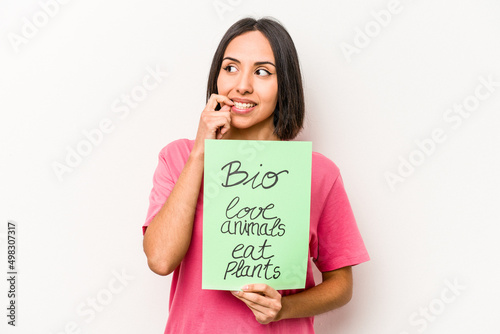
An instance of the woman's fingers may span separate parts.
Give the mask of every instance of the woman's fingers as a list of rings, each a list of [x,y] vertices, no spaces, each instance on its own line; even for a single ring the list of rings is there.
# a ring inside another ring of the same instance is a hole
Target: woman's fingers
[[[242,291],[237,291],[233,292],[234,296],[241,300],[251,309],[259,323],[266,324],[276,319],[282,307],[281,300],[281,295],[276,290],[265,284],[251,284],[242,288]]]
[[[224,105],[218,113],[221,114],[222,117],[225,117],[226,121],[220,128],[219,126],[219,130],[217,134],[217,139],[221,139],[226,132],[230,129],[230,124],[231,120],[230,115],[230,107],[226,105]]]
[[[212,94],[209,99],[206,106],[205,110],[210,111],[215,111],[215,109],[218,103],[221,104],[221,107],[225,107],[223,106],[226,105],[233,106],[234,104],[232,100],[231,100],[226,96],[222,95]]]
[[[281,294],[278,291],[266,284],[260,283],[262,284],[250,284],[243,287],[242,290],[245,292],[253,292],[257,293],[274,298],[281,298]]]
[[[204,139],[213,139],[217,138],[217,135],[226,133],[230,126],[230,115],[229,111],[220,110],[222,111],[204,111],[201,117],[199,128],[199,135]]]
[[[227,96],[212,94],[203,111],[201,114],[195,144],[192,151],[196,154],[204,154],[204,139],[221,139],[227,132],[230,128],[231,119],[230,112],[231,106],[234,104]],[[220,110],[216,111],[215,109],[218,103],[222,106]]]
[[[205,139],[219,139],[229,130],[230,126],[231,119],[230,114],[230,106],[224,103],[233,103],[227,97],[219,95],[212,95],[205,109],[202,113],[199,128],[201,131],[200,135]],[[214,109],[217,103],[222,103],[222,108],[216,112]]]

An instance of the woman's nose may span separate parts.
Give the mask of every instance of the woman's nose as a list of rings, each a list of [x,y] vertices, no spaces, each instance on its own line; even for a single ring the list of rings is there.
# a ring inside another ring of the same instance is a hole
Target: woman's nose
[[[249,93],[249,94],[253,92],[253,86],[252,77],[251,73],[242,73],[237,83],[237,85],[236,89],[238,93],[243,95],[244,94]]]

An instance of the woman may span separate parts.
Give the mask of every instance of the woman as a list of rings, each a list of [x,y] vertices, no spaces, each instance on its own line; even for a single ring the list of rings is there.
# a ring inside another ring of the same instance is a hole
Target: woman
[[[306,289],[278,291],[265,284],[251,284],[235,292],[208,290],[201,290],[201,268],[203,193],[202,184],[205,139],[273,140],[289,140],[295,138],[302,127],[304,112],[304,102],[298,58],[293,42],[284,28],[274,20],[245,18],[235,23],[224,35],[214,56],[208,80],[207,103],[201,115],[196,140],[178,140],[166,146],[160,153],[158,166],[155,172],[147,220],[143,227],[145,251],[150,269],[160,275],[173,274],[169,305],[170,312],[165,333],[314,333],[313,316],[344,305],[350,300],[352,292],[352,266],[368,260],[368,256],[354,219],[338,169],[330,160],[317,153],[313,153],[312,166],[311,211],[309,254]],[[322,273],[323,282],[315,286],[312,270],[312,260]]]

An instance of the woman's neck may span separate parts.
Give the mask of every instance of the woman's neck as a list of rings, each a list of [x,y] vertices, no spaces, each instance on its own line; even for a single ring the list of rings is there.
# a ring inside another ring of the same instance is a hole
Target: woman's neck
[[[240,140],[272,140],[277,141],[281,139],[277,136],[273,130],[269,131],[251,131],[251,129],[244,129],[230,128],[230,130],[224,135],[223,139]]]
[[[272,116],[265,121],[254,125],[248,128],[241,128],[231,127],[224,136],[223,139],[242,140],[273,140],[277,141],[281,139],[275,134],[275,129]]]

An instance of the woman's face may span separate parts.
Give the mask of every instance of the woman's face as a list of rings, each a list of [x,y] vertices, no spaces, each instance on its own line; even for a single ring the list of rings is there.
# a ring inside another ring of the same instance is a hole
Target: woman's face
[[[273,115],[277,102],[278,94],[278,86],[274,55],[270,44],[265,36],[260,31],[251,31],[238,36],[231,41],[225,51],[222,64],[217,81],[218,94],[228,96],[235,104],[231,109],[231,133],[236,137],[251,139],[277,139],[274,134]]]

